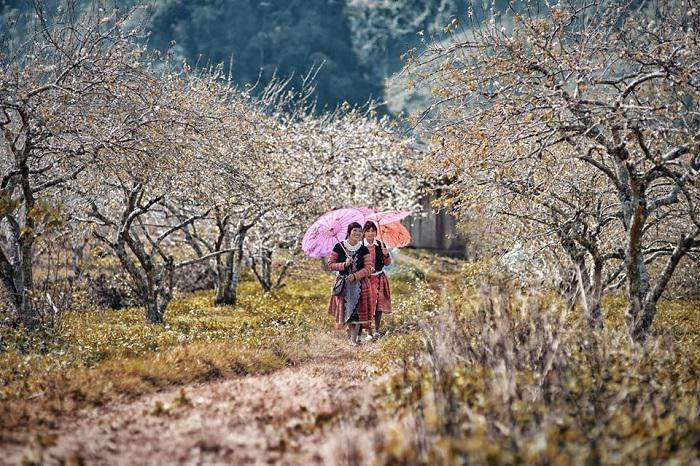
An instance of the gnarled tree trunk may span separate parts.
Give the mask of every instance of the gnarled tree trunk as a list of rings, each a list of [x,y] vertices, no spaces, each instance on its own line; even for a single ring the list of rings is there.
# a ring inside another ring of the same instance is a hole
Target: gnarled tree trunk
[[[240,223],[232,239],[232,251],[226,254],[224,259],[218,268],[219,272],[217,282],[217,286],[215,304],[220,305],[235,305],[237,301],[237,288],[240,278],[243,256],[243,244],[247,233],[251,225]]]

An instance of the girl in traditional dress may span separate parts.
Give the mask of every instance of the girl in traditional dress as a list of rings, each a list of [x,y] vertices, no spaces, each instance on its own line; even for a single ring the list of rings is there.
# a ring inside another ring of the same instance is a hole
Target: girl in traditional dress
[[[329,305],[329,313],[334,316],[339,329],[345,328],[348,333],[348,338],[351,345],[356,346],[360,343],[359,334],[362,327],[371,329],[370,288],[369,278],[373,270],[373,264],[369,251],[362,243],[363,234],[361,225],[355,221],[348,226],[346,240],[336,244],[328,258],[327,263],[330,269],[346,277],[346,283],[342,294],[332,296]]]
[[[375,223],[371,221],[367,221],[363,228],[364,236],[363,245],[368,248],[370,260],[374,263],[374,270],[370,277],[370,302],[371,310],[370,314],[374,321],[374,331],[371,336],[375,338],[381,336],[380,329],[382,314],[389,314],[392,312],[391,303],[391,296],[388,278],[383,270],[384,266],[391,264],[391,258],[388,250],[385,244],[377,240],[377,227]]]

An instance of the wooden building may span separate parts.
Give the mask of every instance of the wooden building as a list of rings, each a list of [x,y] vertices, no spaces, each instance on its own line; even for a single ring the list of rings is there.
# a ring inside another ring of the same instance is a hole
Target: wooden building
[[[433,197],[426,197],[421,201],[422,213],[413,215],[407,218],[403,222],[411,234],[412,240],[409,247],[419,248],[447,256],[464,258],[466,254],[466,240],[457,232],[457,219],[443,209],[438,211],[432,205]]]

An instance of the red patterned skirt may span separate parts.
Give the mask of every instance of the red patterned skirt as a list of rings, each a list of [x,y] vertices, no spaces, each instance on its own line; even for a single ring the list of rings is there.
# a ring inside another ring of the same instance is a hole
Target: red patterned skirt
[[[392,311],[390,286],[388,279],[385,273],[380,273],[382,274],[370,276],[371,300],[371,317],[375,316],[376,312],[381,312],[385,314],[390,314]]]
[[[369,279],[366,278],[361,280],[361,291],[357,309],[359,320],[352,323],[361,324],[364,329],[370,329],[374,312],[372,308],[372,293]],[[334,317],[337,329],[342,330],[348,328],[344,321],[344,295],[340,295],[332,295],[328,307],[328,313]]]

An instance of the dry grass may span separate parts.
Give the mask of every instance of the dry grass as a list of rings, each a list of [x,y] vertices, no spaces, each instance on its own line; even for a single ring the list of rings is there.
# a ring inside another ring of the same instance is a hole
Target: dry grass
[[[553,299],[492,288],[476,297],[443,300],[437,319],[428,316],[419,334],[420,344],[415,345],[415,333],[408,343],[400,338],[385,343],[398,368],[381,390],[384,410],[402,420],[376,427],[381,439],[375,447],[374,461],[383,464],[652,464],[656,463],[697,464],[700,441],[700,358],[697,341],[700,325],[697,302],[663,302],[652,336],[644,347],[633,344],[622,328],[620,298],[611,298],[606,304],[608,328],[594,333]]]
[[[51,425],[56,418],[82,408],[135,397],[168,387],[239,375],[265,373],[301,362],[310,356],[306,348],[311,333],[330,329],[331,322],[324,313],[329,277],[318,276],[295,280],[277,294],[262,295],[253,281],[244,281],[240,287],[239,305],[234,308],[213,306],[213,292],[203,292],[181,296],[171,304],[165,326],[144,324],[143,310],[134,308],[119,311],[105,310],[68,313],[63,333],[50,335],[38,333],[29,336],[19,329],[0,327],[0,407],[0,422],[6,430],[38,424]]]
[[[697,464],[700,445],[700,317],[698,301],[667,301],[662,304],[650,339],[644,347],[632,345],[623,327],[624,298],[616,295],[605,300],[606,330],[594,332],[580,323],[579,314],[551,296],[528,293],[504,286],[479,290],[482,273],[477,264],[445,263],[420,253],[405,251],[406,265],[393,271],[394,314],[384,320],[385,337],[374,347],[357,352],[359,358],[370,357],[377,373],[386,374],[366,410],[347,417],[347,436],[367,439],[369,448],[347,453],[347,462],[387,464],[605,464],[656,463]],[[58,417],[91,406],[137,397],[171,387],[239,375],[268,373],[324,354],[333,359],[328,340],[315,336],[333,328],[325,311],[331,279],[316,262],[309,261],[297,270],[283,290],[266,296],[250,278],[242,283],[237,308],[215,307],[210,291],[177,297],[169,311],[166,326],[146,326],[141,309],[70,313],[63,335],[36,336],[33,340],[8,328],[2,331],[0,414],[4,435],[11,435],[11,429],[53,424]]]

